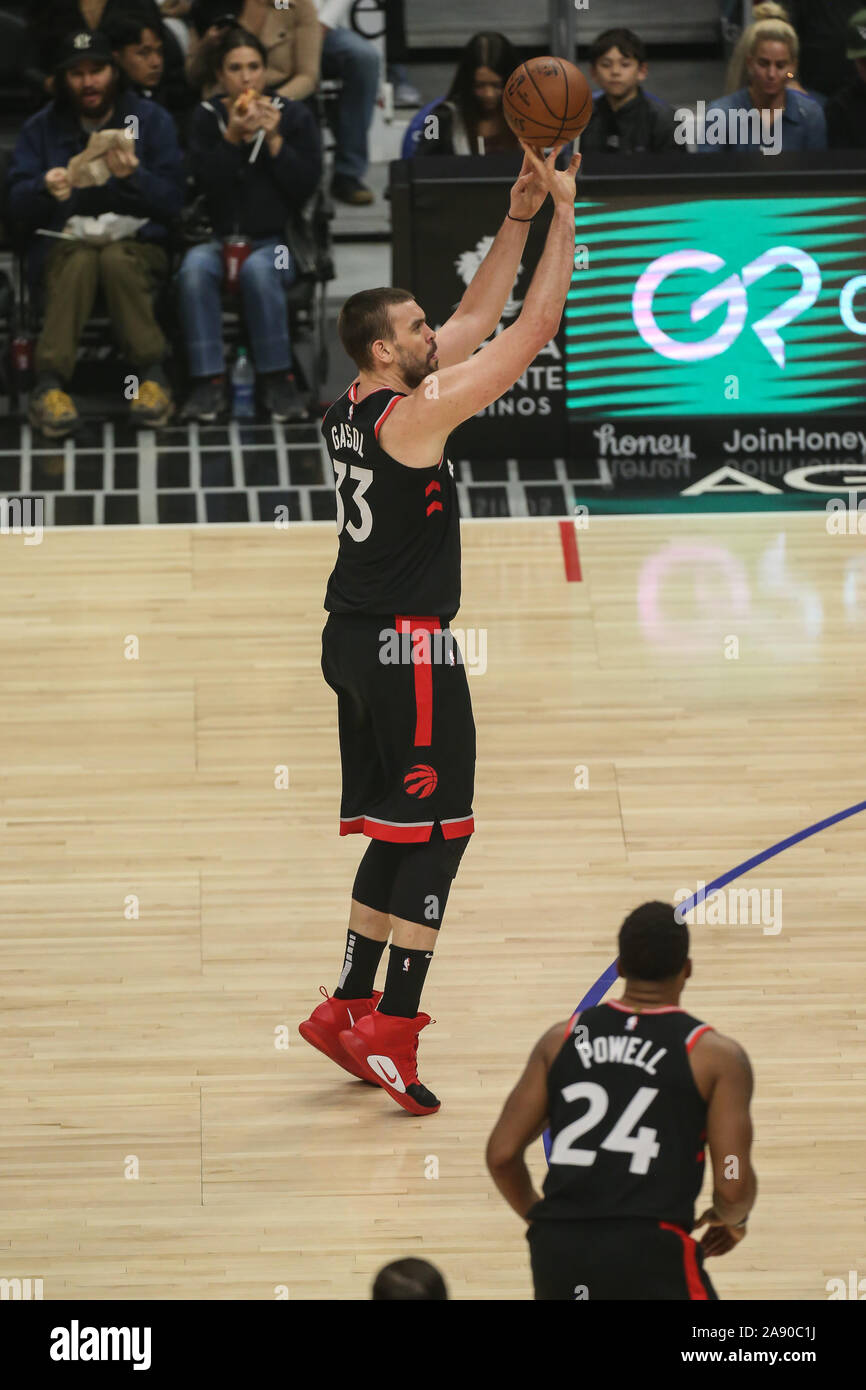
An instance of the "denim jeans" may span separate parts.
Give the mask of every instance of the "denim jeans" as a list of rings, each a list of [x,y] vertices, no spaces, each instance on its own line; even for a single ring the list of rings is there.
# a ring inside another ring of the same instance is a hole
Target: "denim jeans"
[[[368,164],[368,149],[367,136],[378,91],[380,68],[379,54],[373,44],[350,29],[340,27],[328,30],[324,35],[320,70],[324,78],[341,78],[343,85],[337,116],[337,143],[334,159],[334,174],[362,180]]]
[[[286,258],[285,245],[275,240],[255,240],[252,251],[240,269],[239,289],[255,367],[260,374],[289,370],[292,360],[285,295],[296,278],[294,265],[290,258],[287,269],[276,269],[277,248],[282,247],[281,264]],[[176,278],[190,373],[195,378],[221,375],[225,369],[225,356],[221,323],[223,267],[221,242],[213,241],[193,247],[187,252]]]

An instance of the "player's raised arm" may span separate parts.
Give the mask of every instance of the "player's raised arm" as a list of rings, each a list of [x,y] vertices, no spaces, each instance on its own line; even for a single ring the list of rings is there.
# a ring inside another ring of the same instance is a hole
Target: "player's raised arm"
[[[491,246],[466,289],[455,312],[436,333],[439,367],[443,369],[466,360],[495,330],[514,284],[526,242],[530,223],[546,198],[548,189],[531,161],[529,153],[524,151],[523,165],[511,190],[509,210]],[[563,147],[559,146],[552,152],[554,162]]]
[[[466,361],[431,374],[394,409],[382,428],[380,440],[390,455],[408,466],[421,468],[435,465],[450,431],[493,402],[515,383],[557,331],[573,271],[575,177],[580,160],[577,154],[564,172],[555,170],[553,154],[545,162],[525,145],[526,155],[553,198],[554,210],[544,249],[520,313],[514,324]]]

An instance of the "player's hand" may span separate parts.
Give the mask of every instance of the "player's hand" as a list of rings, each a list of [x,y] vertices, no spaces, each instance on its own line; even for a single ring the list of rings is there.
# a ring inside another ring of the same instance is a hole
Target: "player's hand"
[[[572,206],[576,198],[576,190],[575,179],[581,163],[581,155],[575,152],[566,170],[556,170],[555,163],[557,156],[562,147],[555,147],[545,160],[538,149],[521,140],[520,144],[524,151],[525,159],[529,163],[545,193],[550,193],[555,205],[561,203]]]
[[[708,1224],[708,1229],[699,1242],[705,1257],[718,1256],[727,1253],[747,1235],[747,1227],[738,1227],[727,1225],[719,1218],[711,1206],[695,1223],[694,1229],[704,1224]]]
[[[548,190],[529,160],[528,154],[524,153],[523,163],[517,179],[512,187],[509,212],[513,218],[528,219],[533,218],[546,198]],[[562,144],[553,150],[554,161],[563,147]]]

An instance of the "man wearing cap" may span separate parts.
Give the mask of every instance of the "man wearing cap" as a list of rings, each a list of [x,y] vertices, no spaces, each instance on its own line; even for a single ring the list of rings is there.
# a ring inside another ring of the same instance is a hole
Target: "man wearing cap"
[[[169,348],[154,314],[154,292],[168,276],[167,238],[169,225],[180,213],[185,193],[182,158],[172,118],[163,108],[128,91],[116,64],[109,40],[101,32],[83,30],[64,39],[55,74],[55,99],[26,122],[17,141],[8,173],[7,214],[13,238],[27,237],[29,281],[42,286],[43,322],[35,353],[37,378],[30,406],[30,422],[50,437],[60,437],[75,427],[79,414],[66,388],[72,376],[79,337],[102,287],[112,325],[137,381],[129,402],[131,418],[142,427],[165,424],[173,408],[163,364]],[[90,149],[95,132],[122,131],[123,136],[83,173],[75,157]]]
[[[825,110],[829,147],[837,149],[866,149],[866,8],[861,8],[850,18],[847,34],[846,57],[854,63],[856,75],[851,82],[835,94],[828,102]]]

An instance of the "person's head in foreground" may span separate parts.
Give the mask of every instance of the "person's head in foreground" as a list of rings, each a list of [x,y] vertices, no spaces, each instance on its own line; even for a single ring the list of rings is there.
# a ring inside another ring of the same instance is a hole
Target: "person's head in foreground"
[[[445,1282],[439,1271],[426,1260],[415,1258],[405,1258],[388,1264],[380,1270],[373,1284],[372,1301],[387,1300],[417,1301],[448,1300],[448,1294]]]

